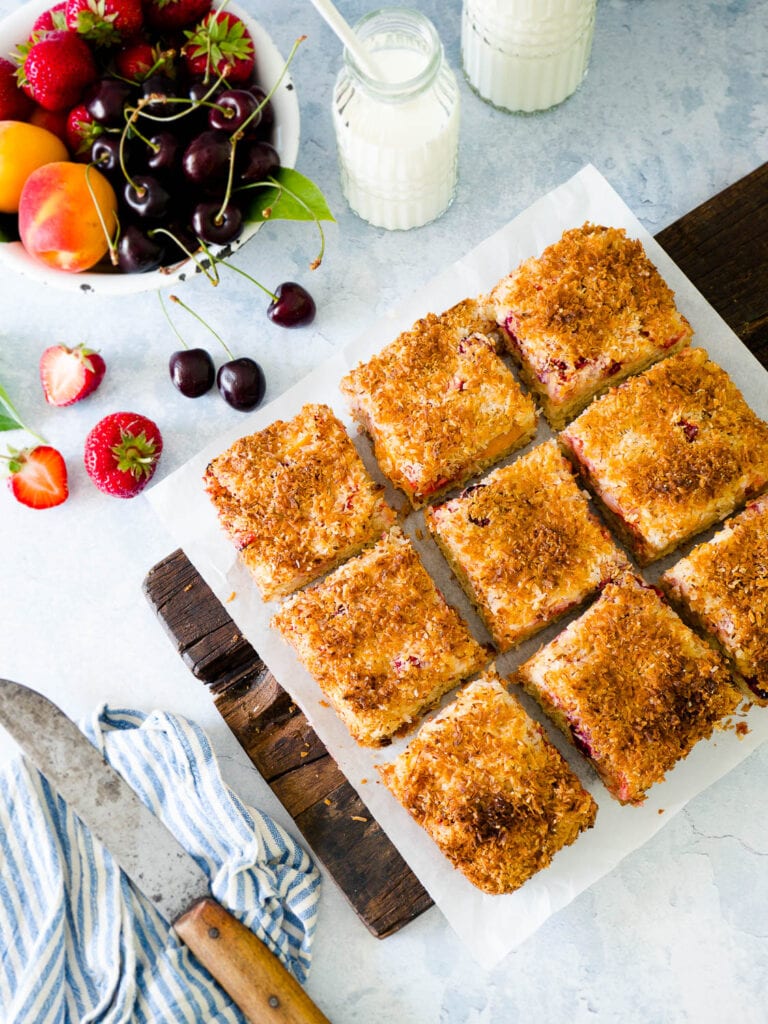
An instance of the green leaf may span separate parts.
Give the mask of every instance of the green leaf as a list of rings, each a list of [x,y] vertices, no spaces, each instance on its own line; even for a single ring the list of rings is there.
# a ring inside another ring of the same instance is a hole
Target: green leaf
[[[320,189],[309,179],[294,169],[282,167],[269,180],[275,183],[253,191],[253,197],[247,209],[246,219],[251,222],[263,222],[268,220],[333,221],[334,218]]]
[[[0,405],[5,408],[5,412],[0,412],[0,431],[5,431],[19,429],[25,429],[11,400],[7,392],[4,387],[0,384]]]

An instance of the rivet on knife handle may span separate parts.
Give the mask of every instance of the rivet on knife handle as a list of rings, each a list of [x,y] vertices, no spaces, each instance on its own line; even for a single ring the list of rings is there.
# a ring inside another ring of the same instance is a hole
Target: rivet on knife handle
[[[179,937],[219,983],[253,1024],[331,1024],[276,956],[249,930],[213,899],[206,898],[199,901],[173,923]]]

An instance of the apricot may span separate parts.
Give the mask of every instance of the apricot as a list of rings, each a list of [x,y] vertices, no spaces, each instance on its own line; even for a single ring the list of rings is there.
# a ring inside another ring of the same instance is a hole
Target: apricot
[[[117,201],[113,188],[105,177],[93,167],[74,162],[54,162],[39,168],[30,175],[23,188],[19,208],[19,231],[24,247],[32,256],[51,267],[71,272],[87,270],[101,260],[109,248],[108,236],[114,238],[117,221]]]
[[[67,160],[68,152],[63,142],[52,133],[41,127],[24,122],[5,120],[0,122],[0,213],[17,213],[19,206],[19,201],[23,186],[30,174],[38,168],[51,162]]]

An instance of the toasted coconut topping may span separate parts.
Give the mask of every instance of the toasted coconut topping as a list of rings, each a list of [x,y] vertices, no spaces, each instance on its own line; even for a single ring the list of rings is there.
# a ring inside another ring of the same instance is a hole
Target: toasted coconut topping
[[[476,328],[489,324],[486,317],[478,314],[475,300],[467,300],[441,315],[427,314],[382,351],[344,377],[340,385],[354,415],[373,439],[376,455],[383,472],[418,505],[464,480],[515,448],[525,444],[536,431],[536,415],[532,400],[522,392],[512,373],[496,353],[496,341]]]
[[[656,590],[628,573],[619,582],[609,583],[594,604],[577,620],[520,667],[515,677],[541,704],[567,736],[590,758],[612,795],[624,803],[641,803],[648,788],[655,783],[738,706],[741,698],[720,655],[682,622]]]
[[[561,439],[583,467],[589,481],[607,507],[614,511],[639,538],[638,550],[647,561],[673,550],[679,543],[722,518],[768,485],[768,425],[755,415],[725,371],[708,359],[704,349],[686,349],[617,387],[587,409],[561,435]]]
[[[598,807],[556,749],[546,740],[540,726],[530,719],[516,699],[509,695],[497,674],[491,670],[463,688],[456,700],[422,728],[406,750],[395,762],[379,769],[385,783],[458,869],[475,885],[489,893],[512,892],[550,862],[559,849],[573,842],[581,831],[593,825]]]
[[[633,373],[639,372],[672,351],[688,344],[693,332],[687,320],[675,307],[674,295],[647,256],[640,241],[627,238],[625,230],[588,224],[568,231],[538,257],[529,259],[496,285],[490,295],[509,350],[523,364],[525,381],[540,394],[546,416],[558,430],[599,391]]]
[[[499,468],[455,499],[427,511],[425,519],[464,588],[478,608],[500,650],[505,650],[541,629],[580,603],[628,566],[628,561],[590,509],[586,498],[576,482],[567,460],[559,453],[556,442],[547,441],[506,467]]]
[[[458,614],[445,601],[421,563],[409,540],[396,527],[373,548],[344,564],[317,586],[289,598],[271,624],[290,643],[360,744],[379,745],[409,726],[458,682],[479,670],[488,660],[488,652],[474,640]]]
[[[292,421],[277,421],[260,432],[241,438],[208,465],[204,481],[222,525],[240,550],[265,599],[285,594],[310,581],[375,540],[394,523],[396,516],[383,500],[383,489],[371,479],[345,429],[328,406],[307,404]]]
[[[746,510],[726,524],[710,541],[700,545],[662,576],[661,584],[676,602],[680,603],[693,620],[717,640],[754,696],[768,701],[768,495],[749,505]]]

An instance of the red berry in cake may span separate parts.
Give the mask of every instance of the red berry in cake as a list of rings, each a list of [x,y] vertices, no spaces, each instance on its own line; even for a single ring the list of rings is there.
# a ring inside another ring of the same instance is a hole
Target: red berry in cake
[[[0,58],[0,120],[27,120],[33,108],[33,101],[19,88],[16,74],[17,68],[12,62],[4,58]]]
[[[64,502],[68,496],[68,485],[66,464],[60,452],[49,445],[42,444],[37,446],[19,451],[11,450],[7,462],[9,473],[8,486],[15,499],[25,506],[35,509],[43,509],[56,506]]]
[[[105,374],[106,366],[102,357],[96,352],[81,345],[71,347],[56,345],[47,348],[43,353],[40,360],[40,376],[45,399],[49,404],[61,407],[74,404],[93,392],[100,384]]]
[[[229,83],[244,83],[250,81],[254,68],[254,45],[244,23],[235,15],[222,11],[210,12],[194,29],[184,32],[187,40],[183,50],[188,71],[194,75],[200,75],[207,79],[218,76],[225,77]]]
[[[129,412],[116,412],[102,419],[90,432],[85,441],[84,462],[87,473],[98,488],[105,493],[122,498],[133,498],[149,483],[155,471],[163,446],[161,434],[156,424],[142,415]]]
[[[67,27],[85,38],[96,46],[110,46],[136,35],[141,30],[143,23],[141,0],[66,0],[66,19]]]
[[[75,33],[64,30],[49,32],[30,46],[21,70],[20,81],[25,92],[42,107],[49,111],[62,111],[76,104],[84,87],[96,78],[97,72],[95,61],[87,43]]]
[[[211,9],[212,0],[145,0],[144,7],[145,17],[149,25],[158,30],[165,31],[181,29],[197,21]]]

